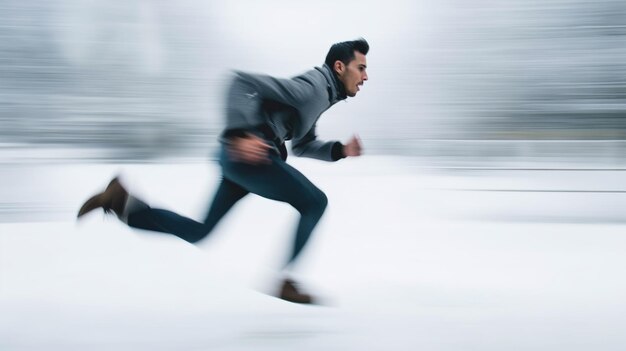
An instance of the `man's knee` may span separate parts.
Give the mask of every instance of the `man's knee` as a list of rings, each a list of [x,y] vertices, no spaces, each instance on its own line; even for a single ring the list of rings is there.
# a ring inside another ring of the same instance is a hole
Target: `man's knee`
[[[324,212],[328,204],[328,199],[325,193],[318,189],[315,194],[312,201],[312,207],[315,213],[318,213],[320,216]]]
[[[325,210],[328,204],[328,199],[326,195],[320,189],[314,188],[306,192],[301,194],[296,198],[293,199],[296,201],[290,202],[301,214],[306,215],[311,215],[317,217],[321,217]]]

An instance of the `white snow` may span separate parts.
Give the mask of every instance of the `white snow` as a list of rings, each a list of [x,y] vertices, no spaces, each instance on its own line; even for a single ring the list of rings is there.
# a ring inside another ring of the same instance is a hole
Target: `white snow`
[[[132,230],[111,217],[94,212],[76,224],[74,217],[81,202],[119,172],[130,189],[157,205],[200,219],[216,187],[219,169],[214,164],[88,165],[82,164],[2,165],[0,195],[5,206],[0,223],[0,350],[624,350],[626,339],[622,331],[626,318],[626,285],[622,271],[626,264],[626,237],[623,233],[623,193],[484,191],[489,190],[623,190],[619,172],[447,171],[425,170],[413,159],[365,156],[332,164],[300,159],[289,160],[329,195],[330,205],[298,267],[299,279],[308,290],[322,296],[322,306],[299,306],[270,297],[279,276],[276,271],[286,256],[298,214],[287,205],[249,196],[234,208],[209,238],[194,246],[172,236]]]

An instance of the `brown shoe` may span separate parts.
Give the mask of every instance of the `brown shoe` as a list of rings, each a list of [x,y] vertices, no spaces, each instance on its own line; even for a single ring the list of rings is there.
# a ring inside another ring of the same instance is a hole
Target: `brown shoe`
[[[295,282],[289,279],[285,279],[279,293],[279,298],[293,303],[312,304],[313,300],[311,296],[298,291],[297,287]]]
[[[102,207],[105,213],[109,213],[112,211],[119,217],[122,215],[127,197],[128,197],[128,193],[121,184],[116,176],[108,185],[104,192],[95,195],[90,198],[83,204],[78,213],[77,218],[79,218],[93,210]]]

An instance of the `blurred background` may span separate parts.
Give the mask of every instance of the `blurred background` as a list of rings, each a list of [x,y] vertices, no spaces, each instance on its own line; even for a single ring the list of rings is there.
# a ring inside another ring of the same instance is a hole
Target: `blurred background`
[[[0,350],[179,350],[183,349],[256,350],[509,350],[599,350],[625,350],[626,280],[619,278],[626,263],[626,182],[626,1],[622,0],[318,0],[314,1],[264,0],[0,0]],[[336,299],[338,308],[306,309],[244,289],[272,274],[290,242],[296,213],[285,204],[247,196],[208,240],[193,248],[172,236],[141,233],[96,210],[77,223],[76,214],[82,203],[118,173],[131,191],[151,204],[201,220],[221,173],[213,159],[224,122],[224,92],[232,69],[289,77],[321,65],[331,44],[360,37],[369,40],[368,81],[356,97],[334,105],[317,124],[320,139],[346,141],[357,132],[365,143],[365,156],[329,163],[293,157],[288,160],[329,196],[330,204],[304,259],[304,272],[313,291]]]
[[[626,153],[626,3],[620,0],[582,1],[577,0],[439,1],[285,1],[171,1],[40,0],[18,1],[0,0],[0,163],[37,161],[151,162],[165,158],[202,162],[212,155],[223,124],[223,92],[232,68],[289,78],[321,64],[332,43],[364,36],[372,45],[368,60],[370,79],[358,96],[329,110],[319,124],[320,138],[346,140],[354,133],[360,133],[369,154],[412,156],[422,164],[443,167],[524,167],[566,165],[622,168]]]

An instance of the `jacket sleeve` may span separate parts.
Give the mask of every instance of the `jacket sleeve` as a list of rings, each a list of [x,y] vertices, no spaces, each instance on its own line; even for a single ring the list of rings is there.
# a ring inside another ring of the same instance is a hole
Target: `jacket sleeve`
[[[345,157],[343,154],[343,145],[337,141],[330,141],[326,142],[318,140],[315,132],[316,126],[314,125],[308,133],[301,138],[293,140],[291,146],[292,151],[296,156],[313,158],[326,161],[336,161]]]

